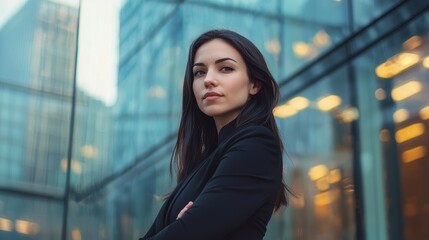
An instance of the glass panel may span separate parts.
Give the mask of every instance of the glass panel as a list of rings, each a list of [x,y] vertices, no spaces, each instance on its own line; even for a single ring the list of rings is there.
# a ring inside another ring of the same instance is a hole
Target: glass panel
[[[26,198],[0,193],[0,239],[27,240],[56,240],[61,239],[62,217],[62,203],[42,200],[35,198]]]
[[[188,1],[197,6],[207,6],[213,8],[222,9],[228,11],[249,11],[249,13],[253,13],[254,15],[269,14],[276,14],[279,10],[278,5],[279,0],[270,1],[268,4],[267,1],[259,0],[201,0],[199,1]]]
[[[66,162],[68,149],[72,87],[73,80],[77,11],[75,7],[49,1],[27,1],[8,5],[12,12],[2,19],[0,34],[0,82],[2,86],[0,90],[1,122],[0,138],[2,149],[0,156],[1,171],[0,178],[0,185],[28,188],[28,184],[37,184],[40,191],[45,187],[58,191],[63,189],[65,185],[65,175],[63,162]]]
[[[285,161],[286,174],[288,183],[298,197],[291,197],[291,225],[285,226],[286,230],[292,232],[290,239],[355,239],[355,232],[354,195],[352,138],[350,127],[350,123],[358,118],[357,111],[350,103],[350,92],[346,68],[343,67],[277,107],[274,112],[281,130],[286,152]],[[279,235],[271,239],[285,239],[285,236]]]
[[[429,94],[429,50],[428,25],[429,13],[426,12],[404,28],[398,31],[380,44],[369,50],[355,62],[357,80],[361,83],[359,89],[362,123],[362,155],[366,177],[363,177],[366,197],[365,208],[368,214],[366,225],[368,229],[368,239],[425,239],[429,237],[429,232],[427,228],[429,216],[429,191],[419,183],[429,181],[426,171],[429,167],[427,154],[429,136],[427,132],[429,128],[428,116]],[[388,226],[389,231],[385,232],[379,230],[385,228],[384,223]],[[389,220],[387,223],[383,220],[387,215]],[[384,201],[389,203],[384,207]]]
[[[0,141],[3,149],[0,152],[0,162],[2,166],[0,169],[0,185],[35,184],[40,186],[53,187],[58,189],[63,189],[65,185],[65,173],[64,164],[62,161],[66,162],[67,156],[70,115],[70,103],[71,99],[54,96],[42,96],[11,88],[0,88],[0,106],[3,112],[0,116],[1,122]]]
[[[74,75],[77,27],[77,0],[63,1],[22,0],[20,1],[0,1],[0,170],[0,239],[61,239],[63,216],[63,197],[66,181],[66,162],[69,145],[70,124]]]
[[[400,2],[400,0],[348,0],[352,2],[353,16],[354,26],[354,30],[357,30],[362,27],[366,25],[375,19],[394,6]]]
[[[138,165],[134,166],[130,174],[123,175],[107,188],[96,188],[83,194],[75,201],[70,201],[70,213],[69,234],[74,234],[79,233],[82,239],[137,239],[146,233],[155,219],[159,209],[163,203],[163,198],[172,188],[174,182],[169,175],[169,161],[173,145],[168,143],[166,146],[159,148],[163,151],[158,151],[140,161]]]
[[[281,62],[283,66],[281,77],[286,77],[295,72],[309,62],[315,59],[351,33],[347,24],[348,12],[347,1],[334,1],[290,0],[288,1],[280,1],[283,17],[281,21],[282,26],[281,33],[281,43],[282,51]]]

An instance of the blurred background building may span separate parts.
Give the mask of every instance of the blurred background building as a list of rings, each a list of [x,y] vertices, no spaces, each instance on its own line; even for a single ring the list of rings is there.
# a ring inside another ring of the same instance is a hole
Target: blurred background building
[[[162,203],[162,197],[171,190],[175,182],[169,171],[169,162],[180,118],[182,83],[189,45],[194,38],[210,28],[226,28],[237,31],[255,43],[263,53],[281,89],[281,101],[274,111],[285,145],[285,176],[296,197],[290,197],[290,206],[274,215],[268,227],[266,240],[335,239],[402,240],[429,239],[429,158],[429,1],[421,0],[145,0],[0,0],[0,239],[72,239],[137,239],[147,231]]]

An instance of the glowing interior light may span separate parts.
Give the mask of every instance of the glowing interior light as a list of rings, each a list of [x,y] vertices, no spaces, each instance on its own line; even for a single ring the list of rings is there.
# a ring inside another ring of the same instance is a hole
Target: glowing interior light
[[[422,63],[425,68],[429,68],[429,56],[427,56],[423,61]]]
[[[82,166],[80,162],[75,160],[72,160],[71,163],[71,170],[76,174],[80,175],[82,172]],[[67,172],[67,159],[63,158],[65,159],[62,159],[60,165],[63,172]]]
[[[397,142],[400,143],[404,142],[417,137],[423,135],[423,134],[425,130],[424,125],[421,123],[416,123],[411,125],[410,125],[396,131],[395,137]]]
[[[379,100],[384,100],[386,96],[384,89],[380,88],[378,88],[375,92],[375,97]]]
[[[316,55],[316,49],[312,46],[304,42],[298,41],[293,44],[293,50],[296,56],[303,58],[308,58],[313,56]]]
[[[320,47],[324,47],[328,46],[331,42],[330,36],[328,35],[326,31],[322,30],[321,30],[316,33],[316,34],[313,38],[313,42],[316,46]]]
[[[166,95],[166,90],[161,86],[153,86],[148,90],[149,92],[149,96],[152,98],[161,99],[165,99]]]
[[[342,111],[340,116],[341,116],[342,121],[346,123],[349,123],[353,121],[358,119],[359,117],[359,113],[357,109],[358,108],[352,107],[348,107]]]
[[[309,105],[309,100],[304,97],[296,97],[288,101],[288,104],[292,107],[298,110],[301,110],[307,108]]]
[[[385,62],[376,67],[375,72],[378,77],[383,78],[390,78],[395,76],[412,66],[419,62],[420,58],[421,57],[417,54],[413,53],[400,53],[390,58]]]
[[[319,193],[314,196],[314,202],[316,206],[323,206],[328,205],[333,202],[333,197],[332,197],[330,192],[329,191],[327,192]]]
[[[327,175],[328,173],[328,168],[324,165],[317,165],[313,167],[308,171],[309,178],[313,180],[313,181],[318,179],[322,177]]]
[[[79,175],[82,173],[82,166],[80,162],[78,161],[72,161],[71,164],[71,168],[73,172]]]
[[[423,120],[428,120],[429,118],[429,106],[425,106],[427,107],[423,107],[419,112],[420,116]]]
[[[27,235],[33,235],[37,234],[40,230],[40,226],[36,223],[30,221],[22,220],[16,220],[15,223],[15,230],[19,233]]]
[[[422,37],[417,36],[413,36],[407,40],[403,43],[403,48],[406,50],[412,50],[420,46],[421,46],[422,42],[423,42],[421,38]]]
[[[12,221],[6,218],[1,218],[0,216],[0,231],[8,231],[8,232],[13,230],[13,226]]]
[[[341,173],[339,169],[334,169],[329,171],[328,179],[329,183],[336,183],[340,181],[341,179]]]
[[[426,147],[424,146],[417,146],[419,147],[415,147],[402,153],[402,159],[404,163],[408,163],[424,157],[426,154]]]
[[[409,115],[408,111],[405,109],[398,109],[393,115],[394,120],[397,124],[398,123],[402,122],[408,119]]]
[[[318,108],[322,111],[329,111],[333,109],[341,104],[341,98],[335,95],[329,95],[329,96],[322,98],[319,100],[318,100],[317,104]]]
[[[382,129],[380,132],[379,136],[380,140],[384,142],[388,142],[389,140],[389,131],[386,129]]]
[[[97,148],[91,145],[85,145],[81,147],[81,151],[82,155],[86,158],[93,158],[97,157],[98,153]]]
[[[72,233],[72,240],[80,240],[82,239],[80,230],[78,228],[74,228],[76,229],[73,229],[71,235]]]
[[[265,47],[268,52],[274,54],[279,54],[281,50],[281,46],[280,41],[276,38],[269,41],[265,42]]]
[[[420,82],[418,81],[413,80],[406,83],[396,87],[393,89],[391,94],[394,101],[401,101],[414,95],[422,90],[422,86]]]
[[[298,111],[292,107],[287,104],[283,104],[283,105],[278,106],[274,108],[273,113],[275,117],[282,118],[286,118],[295,115]]]
[[[316,181],[316,186],[319,191],[325,191],[329,189],[330,185],[326,178],[327,177],[323,177],[317,180]]]

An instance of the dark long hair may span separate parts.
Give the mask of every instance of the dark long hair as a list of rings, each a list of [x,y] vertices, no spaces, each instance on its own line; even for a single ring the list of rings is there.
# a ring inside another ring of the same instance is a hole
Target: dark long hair
[[[240,54],[244,60],[247,67],[247,71],[250,81],[260,88],[257,94],[250,97],[237,118],[235,127],[250,124],[262,125],[272,130],[283,153],[283,145],[272,111],[278,102],[279,92],[278,86],[270,72],[262,54],[252,42],[235,32],[228,30],[219,29],[206,32],[201,35],[194,41],[190,47],[184,80],[183,93],[182,113],[177,140],[170,164],[170,171],[175,166],[177,170],[177,182],[182,181],[193,168],[211,151],[216,147],[217,141],[217,132],[213,118],[206,115],[200,110],[197,104],[193,90],[193,74],[192,70],[196,51],[205,43],[214,39],[221,39],[225,41],[235,48]],[[286,186],[282,177],[280,193],[275,206],[276,211],[283,205],[287,205]]]

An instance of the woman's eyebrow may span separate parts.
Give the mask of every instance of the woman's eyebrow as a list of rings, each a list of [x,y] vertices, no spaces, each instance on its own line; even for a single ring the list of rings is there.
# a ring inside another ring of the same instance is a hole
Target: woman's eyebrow
[[[216,65],[217,64],[224,61],[230,60],[237,63],[237,61],[231,58],[227,57],[226,58],[222,58],[215,61]]]
[[[224,61],[230,60],[237,63],[237,61],[231,58],[227,57],[226,58],[222,58],[215,61],[215,64],[217,64]],[[205,66],[205,64],[203,63],[197,62],[199,63],[194,63],[193,66]]]

